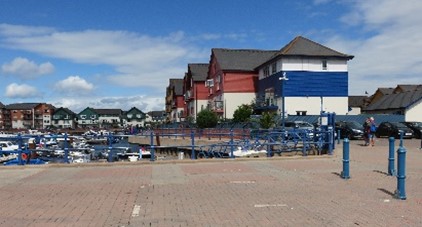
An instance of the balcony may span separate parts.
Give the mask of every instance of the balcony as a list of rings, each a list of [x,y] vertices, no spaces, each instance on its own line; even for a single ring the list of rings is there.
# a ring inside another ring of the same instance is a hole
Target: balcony
[[[278,108],[278,106],[276,104],[275,99],[271,97],[266,97],[268,98],[261,98],[257,99],[256,98],[255,109],[260,110],[277,110]]]

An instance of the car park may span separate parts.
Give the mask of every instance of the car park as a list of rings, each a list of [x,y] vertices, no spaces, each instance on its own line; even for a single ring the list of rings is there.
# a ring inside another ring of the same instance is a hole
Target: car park
[[[402,131],[403,133],[403,138],[409,138],[407,139],[413,138],[413,131],[405,125],[403,123],[397,122],[382,122],[378,127],[375,133],[376,137],[389,137],[400,138]]]
[[[422,122],[400,122],[402,123],[411,129],[412,129],[414,134],[414,138],[421,139],[422,137]]]
[[[285,130],[292,132],[297,131],[300,133],[305,131],[306,132],[308,137],[311,138],[313,138],[314,134],[314,127],[311,123],[304,121],[287,121],[289,122],[285,122]]]
[[[355,121],[339,121],[335,123],[335,128],[336,132],[340,131],[340,138],[342,139],[346,138],[351,139],[362,139],[364,135],[364,130],[363,125]]]

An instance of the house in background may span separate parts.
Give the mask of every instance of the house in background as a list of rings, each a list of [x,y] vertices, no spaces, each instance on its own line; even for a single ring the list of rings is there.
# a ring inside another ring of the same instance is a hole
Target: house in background
[[[2,103],[0,101],[0,129],[8,129],[12,127],[11,112],[10,110],[6,108],[6,106]]]
[[[33,128],[38,129],[42,129],[49,128],[51,125],[52,127],[52,117],[54,113],[56,108],[53,105],[45,103],[41,103],[34,107],[34,116],[33,114],[34,120],[34,126]]]
[[[385,95],[388,95],[393,93],[394,92],[394,88],[378,88],[374,93],[374,94],[370,96],[370,103],[374,103],[378,101],[380,99]]]
[[[199,112],[207,107],[208,94],[208,90],[205,86],[205,82],[207,79],[208,68],[208,64],[188,64],[188,70],[184,78],[184,85],[183,87],[184,91],[185,109],[186,117],[189,117],[196,121],[196,117]]]
[[[151,126],[164,123],[167,119],[167,112],[165,111],[151,111],[147,113],[145,122],[145,126]]]
[[[255,68],[266,61],[278,51],[255,50],[249,49],[230,49],[212,48],[206,84],[208,91],[208,102],[207,107],[216,113],[222,118],[233,118],[234,111],[243,104],[250,104],[255,101],[258,84],[258,72]]]
[[[169,79],[169,85],[166,89],[166,107],[167,117],[169,122],[179,122],[184,121],[184,114],[185,104],[183,90],[183,79]]]
[[[39,107],[40,103],[15,103],[13,104],[6,105],[6,110],[7,108],[10,112],[10,117],[12,122],[12,126],[10,126],[14,129],[41,129],[43,128],[42,123],[43,116],[41,110],[42,112],[42,108]],[[35,109],[38,106],[37,118],[35,115]],[[37,120],[37,125],[36,123]]]
[[[98,119],[98,126],[101,128],[115,128],[122,127],[123,125],[123,111],[120,109],[93,109],[97,115]]]
[[[78,113],[76,118],[77,120],[78,127],[85,128],[87,128],[98,127],[99,123],[99,120],[98,115],[94,109],[89,107],[87,107],[79,113]]]
[[[124,120],[123,121],[124,127],[129,126],[133,127],[137,126],[140,127],[144,127],[145,125],[146,118],[146,114],[137,108],[135,107],[133,107],[129,110],[124,112],[123,117]]]
[[[348,104],[349,110],[347,114],[348,115],[357,115],[362,113],[362,110],[366,108],[366,107],[369,103],[369,97],[367,96],[349,96],[348,99]]]
[[[341,53],[332,49],[310,40],[299,35],[269,59],[255,68],[259,71],[259,79],[258,98],[269,100],[267,107],[268,111],[273,111],[277,110],[280,114],[289,115],[319,115],[321,111],[330,112],[334,112],[338,114],[348,114],[348,63],[354,56]],[[282,113],[283,95],[284,97],[285,113]]]
[[[417,121],[422,122],[422,85],[398,85],[393,91],[392,93],[385,94],[382,96],[379,95],[380,88],[376,92],[373,96],[377,95],[378,92],[379,97],[370,103],[363,111],[367,114],[395,114],[404,115],[406,121]]]
[[[75,120],[76,116],[76,113],[67,108],[61,107],[57,109],[56,110],[52,117],[52,126],[54,126],[56,128],[61,128],[66,129],[70,128],[72,129],[76,128],[76,124]]]

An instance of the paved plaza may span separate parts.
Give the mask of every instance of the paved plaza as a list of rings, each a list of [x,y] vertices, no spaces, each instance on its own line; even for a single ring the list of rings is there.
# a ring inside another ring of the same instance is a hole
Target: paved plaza
[[[406,200],[395,199],[394,194],[397,187],[397,177],[387,175],[388,159],[388,139],[379,139],[375,147],[362,147],[362,141],[350,141],[350,179],[346,180],[340,177],[342,169],[342,143],[336,145],[336,149],[334,155],[310,156],[301,157],[300,153],[292,157],[255,158],[241,159],[158,161],[151,163],[147,161],[134,163],[104,163],[33,166],[8,166],[0,167],[0,226],[186,226],[422,226],[422,150],[420,150],[420,140],[405,140],[407,164],[406,171]]]

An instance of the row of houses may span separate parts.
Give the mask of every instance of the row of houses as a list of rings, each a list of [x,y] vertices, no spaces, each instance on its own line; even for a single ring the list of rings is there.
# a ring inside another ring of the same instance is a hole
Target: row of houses
[[[126,111],[119,109],[99,109],[87,107],[79,113],[75,113],[69,109],[63,107],[57,108],[50,104],[44,103],[17,103],[5,105],[0,102],[0,129],[36,129],[59,128],[106,128],[139,127],[145,127],[163,122],[166,118],[164,111],[153,111],[146,113],[134,107]]]
[[[166,112],[170,122],[178,122],[188,118],[196,119],[197,113],[206,108],[213,111],[222,118],[232,118],[235,110],[242,104],[248,104],[255,103],[256,111],[274,111],[281,115],[302,114],[318,114],[322,111],[334,112],[345,115],[348,111],[348,63],[354,56],[339,52],[301,36],[298,36],[279,50],[230,49],[212,48],[209,63],[189,64],[183,79],[170,79],[166,92]]]
[[[236,109],[243,104],[254,104],[256,113],[266,112],[274,112],[280,115],[318,115],[322,112],[334,112],[339,115],[356,114],[354,101],[349,102],[348,84],[354,82],[349,80],[348,63],[354,56],[345,54],[301,36],[297,36],[279,50],[231,49],[215,48],[211,49],[209,63],[191,63],[187,65],[187,71],[182,78],[171,78],[166,89],[165,108],[169,122],[180,122],[192,119],[194,121],[201,110],[208,109],[214,112],[222,119],[231,119]],[[403,86],[389,96],[384,96],[382,100],[377,98],[377,92],[372,96],[365,96],[365,106],[360,105],[359,112],[405,114],[408,121],[422,121],[421,108],[421,97],[419,89],[415,89],[415,93],[398,92]],[[398,103],[399,95],[404,102]]]

